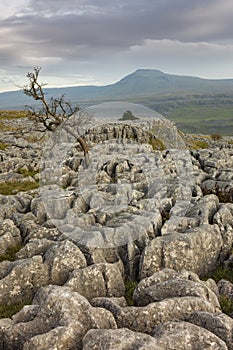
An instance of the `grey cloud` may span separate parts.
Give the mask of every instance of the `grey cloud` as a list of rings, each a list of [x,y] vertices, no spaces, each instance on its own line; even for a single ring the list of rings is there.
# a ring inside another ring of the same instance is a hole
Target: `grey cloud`
[[[28,67],[31,63],[36,64],[46,65],[47,69],[54,72],[59,66],[68,73],[71,68],[74,72],[77,66],[85,74],[92,70],[101,68],[112,72],[112,61],[115,67],[119,64],[127,70],[123,61],[127,53],[135,46],[144,48],[145,40],[158,40],[167,39],[172,41],[177,40],[183,42],[211,42],[232,40],[233,25],[231,20],[233,13],[231,6],[231,0],[190,0],[124,0],[71,0],[67,1],[61,0],[31,0],[27,7],[20,9],[18,16],[10,17],[0,22],[0,66],[4,68],[11,65],[14,72],[17,65]],[[140,63],[140,56],[137,62],[135,58],[135,69]],[[145,54],[142,58],[142,62],[146,62]],[[164,58],[160,58],[159,64],[163,62]],[[152,64],[153,58],[147,64]],[[156,51],[152,52],[156,57]],[[130,60],[134,59],[130,54]]]
[[[226,23],[225,18],[214,18],[210,21],[208,13],[216,2],[207,0],[204,5],[202,0],[191,1],[181,0],[173,1],[129,0],[117,2],[110,0],[82,0],[72,0],[68,2],[61,0],[54,2],[54,0],[31,1],[31,14],[20,18],[21,23],[14,22],[14,19],[9,19],[8,24],[16,28],[26,39],[28,37],[32,40],[46,39],[54,41],[54,45],[61,45],[61,49],[69,45],[82,45],[91,46],[96,49],[98,46],[102,51],[103,47],[114,49],[125,48],[136,44],[140,44],[144,39],[174,39],[184,41],[205,41],[219,39],[217,40],[232,38],[232,24]],[[39,10],[50,13],[51,17],[42,15]],[[229,18],[229,10],[225,17]],[[56,14],[58,8],[60,12]],[[82,9],[84,12],[78,12]]]

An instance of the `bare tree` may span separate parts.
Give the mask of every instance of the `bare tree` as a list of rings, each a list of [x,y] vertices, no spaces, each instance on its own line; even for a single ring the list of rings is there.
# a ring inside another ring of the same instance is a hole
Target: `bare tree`
[[[47,100],[44,88],[47,84],[38,82],[39,76],[41,69],[42,68],[37,66],[33,68],[33,72],[28,72],[26,76],[30,82],[22,87],[23,93],[31,97],[36,101],[39,101],[40,105],[38,108],[30,106],[26,106],[26,107],[30,113],[30,117],[44,127],[43,131],[49,131],[53,132],[56,128],[69,118],[76,112],[80,111],[79,105],[73,106],[71,102],[66,100],[64,95],[57,98],[52,97]],[[71,129],[66,125],[64,123],[64,129],[76,138],[82,149],[85,157],[87,156],[89,149],[87,144],[85,140],[81,135],[77,134]],[[85,113],[81,113],[80,120],[76,122],[82,124],[90,119],[90,116]]]

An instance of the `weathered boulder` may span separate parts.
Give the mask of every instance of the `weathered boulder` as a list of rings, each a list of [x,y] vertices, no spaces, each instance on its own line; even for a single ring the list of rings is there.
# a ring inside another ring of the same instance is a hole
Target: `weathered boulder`
[[[43,200],[39,197],[37,197],[33,199],[32,198],[31,205],[30,209],[32,213],[36,216],[39,224],[43,224],[47,219],[48,218],[45,206]]]
[[[41,238],[43,239],[33,239],[29,240],[29,242],[25,244],[25,246],[20,249],[16,254],[16,258],[19,259],[23,259],[30,258],[36,255],[42,255],[43,257],[44,253],[49,249],[47,248],[51,247],[54,243],[55,242],[46,238]]]
[[[186,214],[184,214],[188,217],[198,218],[199,220],[199,225],[205,225],[212,224],[213,222],[213,218],[219,207],[219,200],[217,196],[213,194],[209,195],[207,195],[203,197],[188,208]]]
[[[231,203],[223,203],[225,204],[220,204],[219,210],[216,213],[213,218],[213,223],[215,223],[224,228],[227,225],[231,225],[233,228],[233,204]]]
[[[33,220],[29,219],[30,220],[23,220],[20,225],[20,230],[25,243],[33,239],[42,239],[46,238],[50,240],[57,240],[58,238],[61,234],[57,228],[48,228],[40,225]]]
[[[183,269],[194,272],[201,275],[206,275],[216,267],[219,261],[218,260],[223,244],[222,236],[217,225],[203,225],[199,227],[191,229],[185,233],[180,233],[168,234],[161,237],[158,237],[149,242],[144,251],[141,257],[140,268],[140,278],[142,279],[153,274],[155,272],[160,270],[165,267],[180,271]]]
[[[38,313],[40,309],[38,304],[35,304],[31,305],[24,305],[22,309],[19,312],[12,316],[12,319],[14,324],[19,323],[23,323],[32,321],[36,316]]]
[[[83,339],[83,350],[97,349],[108,350],[117,350],[122,349],[133,350],[137,349],[138,350],[165,350],[165,347],[158,345],[157,340],[149,335],[145,334],[139,333],[134,332],[126,328],[121,329],[113,330],[89,330]]]
[[[20,231],[19,230],[15,225],[13,221],[9,219],[7,219],[2,222],[0,230],[0,255],[6,252],[7,249],[13,247],[20,245],[22,240],[21,239]]]
[[[119,297],[124,296],[125,288],[122,276],[117,263],[113,264],[104,263],[92,265],[82,269],[74,270],[70,276],[68,281],[66,282],[66,286],[70,287],[74,291],[84,296],[89,300],[90,300],[96,297]]]
[[[44,286],[48,284],[48,270],[44,264],[41,256],[35,256],[29,259],[19,260],[14,263],[12,268],[6,276],[0,280],[0,304],[9,304],[23,302],[32,298],[39,287]]]
[[[184,321],[189,315],[196,311],[206,311],[214,314],[218,309],[204,299],[197,297],[185,297],[179,297],[167,299],[157,302],[152,303],[146,306],[140,307],[121,307],[109,299],[107,298],[96,298],[92,300],[92,305],[105,308],[112,313],[116,321],[118,328],[128,328],[136,332],[139,332],[151,334],[155,326],[161,323],[173,320],[177,318]]]
[[[47,286],[39,290],[34,299],[33,305],[38,305],[39,309],[36,315],[33,319],[29,318],[29,321],[21,322],[25,318],[22,316],[19,317],[15,316],[15,322],[3,330],[4,350],[38,349],[51,349],[55,346],[59,346],[60,341],[60,349],[74,349],[74,344],[76,349],[82,349],[82,338],[89,329],[96,328],[116,328],[116,324],[111,313],[106,310],[99,308],[93,308],[85,298],[79,294],[71,291],[69,287],[51,286]],[[19,324],[16,319],[20,320]],[[21,310],[20,313],[25,312]]]
[[[233,203],[233,189],[232,182],[226,181],[220,181],[210,180],[206,180],[201,184],[201,188],[203,192],[204,195],[212,193],[217,195],[220,201],[221,202],[225,203],[228,202]]]
[[[4,350],[5,349],[4,334],[4,333],[6,329],[11,327],[13,323],[13,321],[9,318],[4,318],[0,319],[0,350]]]
[[[63,285],[67,280],[69,276],[69,273],[76,269],[86,267],[86,260],[83,254],[80,250],[75,244],[68,240],[62,242],[56,243],[49,247],[44,256],[44,265],[48,266],[49,276],[50,283],[59,285]]]
[[[214,334],[203,328],[195,325],[191,323],[178,321],[170,321],[172,322],[163,323],[155,328],[152,333],[159,345],[161,345],[167,350],[181,350],[186,349],[195,350],[199,349],[218,350],[226,350],[228,349],[225,342]]]
[[[32,198],[28,193],[27,193],[22,192],[18,194],[13,196],[8,196],[0,195],[0,217],[2,220],[5,219],[13,219],[19,215],[17,214],[22,214],[27,212],[30,211],[30,206]]]
[[[80,324],[79,322],[74,322],[73,325],[65,326],[59,326],[43,334],[36,335],[27,341],[23,346],[23,350],[41,350],[48,349],[65,350],[69,350],[80,349],[80,342],[79,338],[82,338],[82,334],[79,330]]]
[[[208,288],[205,282],[201,281],[196,274],[185,271],[180,272],[182,273],[177,273],[173,270],[165,269],[160,271],[156,273],[150,277],[143,280],[138,284],[134,292],[133,298],[138,305],[143,306],[148,305],[149,303],[175,297],[181,297],[188,296],[199,297],[211,303],[215,307],[220,309],[220,307],[217,296],[212,290]]]
[[[208,330],[224,341],[227,345],[228,349],[231,350],[233,349],[233,319],[230,317],[222,313],[218,314],[214,314],[206,312],[195,312],[188,317],[187,321],[191,323],[195,324]]]
[[[219,292],[219,294],[228,298],[229,299],[233,300],[233,283],[227,280],[221,279],[217,284]]]

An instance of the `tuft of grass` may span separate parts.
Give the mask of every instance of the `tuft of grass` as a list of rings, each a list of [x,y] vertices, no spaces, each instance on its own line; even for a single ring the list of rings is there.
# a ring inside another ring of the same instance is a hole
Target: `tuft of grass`
[[[25,305],[29,305],[33,302],[31,300],[27,300],[27,301],[19,303],[17,303],[6,305],[0,305],[0,319],[3,318],[10,318],[15,314],[21,310]]]
[[[39,170],[31,170],[19,169],[18,173],[24,176],[25,177],[29,177],[29,176],[33,177],[35,175],[39,173]]]
[[[162,141],[158,139],[152,135],[150,135],[149,138],[148,143],[152,146],[153,150],[154,150],[157,151],[155,150],[162,151],[166,149],[166,148]]]
[[[233,314],[233,300],[228,298],[225,296],[221,295],[219,298],[219,302],[222,310],[223,312],[224,313],[230,316],[232,316]]]
[[[189,148],[189,149],[193,150],[204,149],[208,148],[209,146],[208,142],[199,140],[190,140],[189,142],[188,140]]]
[[[135,304],[134,300],[133,299],[133,294],[135,289],[137,285],[137,282],[129,279],[126,279],[124,283],[125,285],[125,295],[124,295],[127,302],[128,306],[134,306]]]
[[[8,119],[6,120],[12,119],[25,118],[30,116],[30,113],[28,111],[24,110],[0,110],[0,119]]]
[[[8,261],[15,261],[16,257],[16,253],[23,247],[21,244],[17,244],[19,245],[13,246],[8,248],[5,253],[0,255],[0,262],[7,260]]]
[[[9,145],[5,143],[0,142],[0,150],[5,150]]]
[[[227,280],[232,283],[233,283],[233,269],[231,265],[227,268],[225,268],[221,265],[219,265],[211,274],[202,278],[204,280],[208,280],[206,279],[211,278],[217,283],[222,279]],[[223,295],[220,295],[219,300],[219,301],[222,311],[228,315],[232,316],[233,312],[233,300]]]
[[[36,189],[39,187],[39,181],[31,182],[32,181],[18,182],[14,182],[8,181],[4,183],[0,183],[0,194],[5,195],[13,195],[19,192],[23,191],[23,192],[31,190]]]
[[[221,265],[220,265],[214,270],[215,271],[206,278],[211,278],[215,280],[216,283],[223,279],[230,281],[232,284],[233,282],[233,270],[232,266],[229,266],[229,268],[225,268]]]
[[[23,129],[23,127],[18,125],[17,128],[8,121],[13,121],[17,119],[24,118],[28,118],[30,117],[30,113],[28,111],[24,110],[25,111],[17,110],[0,110],[0,130],[3,131],[19,131]]]

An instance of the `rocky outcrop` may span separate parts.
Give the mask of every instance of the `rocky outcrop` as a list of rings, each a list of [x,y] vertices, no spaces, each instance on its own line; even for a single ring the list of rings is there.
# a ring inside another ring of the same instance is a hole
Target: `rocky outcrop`
[[[31,312],[24,308],[20,312],[10,326],[5,329],[3,339],[4,349],[8,350],[19,349],[45,349],[43,348],[51,349],[59,343],[60,348],[66,349],[81,349],[82,338],[89,329],[96,328],[116,328],[116,324],[111,313],[106,310],[99,308],[93,308],[85,298],[79,294],[71,291],[68,287],[49,286],[43,288],[36,294]]]
[[[28,180],[32,183],[41,181],[41,188],[9,195],[0,195],[0,306],[11,308],[13,304],[27,304],[11,317],[0,319],[0,350],[68,349],[118,349],[122,347],[129,349],[232,349],[232,317],[222,312],[221,301],[223,296],[232,301],[232,283],[222,279],[217,284],[210,278],[203,281],[221,262],[226,269],[232,265],[233,225],[232,186],[232,148],[216,142],[208,149],[189,152],[174,125],[166,121],[138,121],[117,122],[91,127],[84,134],[91,146],[88,165],[82,161],[82,156],[76,144],[69,145],[69,137],[58,144],[50,163],[48,147],[42,143],[13,145],[0,152],[1,167],[0,186],[5,180],[19,183]],[[166,149],[155,149],[158,139]],[[43,161],[43,170],[37,174],[41,157]],[[24,180],[26,175],[33,178]]]

